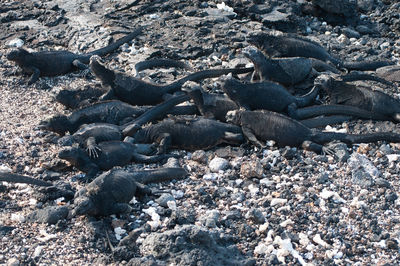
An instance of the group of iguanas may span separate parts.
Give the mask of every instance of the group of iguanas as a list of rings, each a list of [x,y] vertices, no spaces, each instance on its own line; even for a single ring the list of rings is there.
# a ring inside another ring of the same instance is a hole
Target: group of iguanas
[[[384,93],[354,85],[349,81],[370,79],[387,84],[392,84],[374,75],[346,72],[352,70],[371,70],[391,64],[390,62],[345,62],[333,57],[319,44],[297,36],[268,34],[260,32],[252,34],[247,38],[248,45],[242,52],[255,66],[250,68],[212,69],[192,73],[167,85],[158,85],[127,74],[108,69],[101,61],[100,57],[114,50],[124,43],[129,42],[141,32],[141,27],[106,47],[80,56],[66,51],[30,53],[22,49],[10,53],[7,58],[17,63],[25,71],[32,74],[29,83],[35,82],[39,76],[53,76],[65,74],[76,69],[87,69],[88,63],[91,72],[101,81],[104,88],[103,92],[63,91],[55,99],[67,106],[81,106],[68,116],[58,115],[41,122],[41,129],[57,132],[60,136],[59,145],[70,146],[59,153],[59,158],[66,160],[82,172],[91,180],[101,171],[110,170],[98,176],[83,190],[76,194],[74,214],[104,215],[126,211],[130,208],[127,204],[135,193],[147,191],[142,184],[185,177],[186,173],[182,168],[168,168],[134,173],[113,169],[114,166],[123,166],[131,162],[154,163],[177,155],[167,154],[169,149],[202,150],[210,149],[222,143],[240,145],[247,140],[256,146],[265,147],[266,140],[274,140],[276,145],[300,147],[317,152],[332,152],[322,145],[335,139],[348,144],[379,141],[400,142],[400,134],[388,132],[359,135],[340,133],[327,133],[312,128],[338,121],[345,121],[354,118],[399,121],[400,101]],[[191,71],[191,67],[181,62],[161,59],[141,62],[136,67],[136,72],[151,67],[179,67]],[[223,94],[206,93],[196,81],[221,76]],[[35,183],[40,186],[52,185],[41,181],[36,183],[27,177],[12,174],[0,173],[0,180]],[[305,96],[294,96],[288,91],[312,83],[313,87]],[[330,100],[329,104],[313,105],[317,96],[322,91],[326,91]],[[252,73],[249,81],[237,79],[233,75]],[[98,97],[98,102],[91,104],[85,102],[85,95]],[[195,104],[178,105],[189,100]],[[167,114],[173,115],[166,119]]]

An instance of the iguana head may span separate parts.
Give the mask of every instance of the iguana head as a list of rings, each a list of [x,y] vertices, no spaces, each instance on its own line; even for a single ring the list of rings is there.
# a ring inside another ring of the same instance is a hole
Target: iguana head
[[[55,116],[50,118],[46,120],[41,121],[39,127],[41,129],[48,130],[56,133],[62,136],[63,135],[68,131],[69,131],[71,125],[67,117],[63,115],[57,115]]]
[[[71,164],[76,165],[83,155],[86,155],[83,150],[78,147],[69,147],[62,150],[58,153],[58,157],[61,159],[63,159],[69,161]]]
[[[274,48],[277,44],[278,37],[274,35],[259,31],[258,31],[251,33],[246,37],[246,41],[264,51],[267,55],[271,56],[275,56],[278,55],[276,49]]]
[[[235,124],[236,125],[240,125],[241,114],[242,110],[230,110],[232,111],[228,111],[226,115],[226,121],[229,123]]]
[[[242,53],[249,59],[254,63],[257,62],[259,62],[264,59],[265,60],[266,58],[264,54],[258,49],[254,46],[248,46],[243,49],[242,48]]]
[[[74,204],[75,206],[72,212],[72,216],[83,215],[87,214],[89,215],[93,215],[93,216],[97,215],[97,211],[95,206],[93,202],[89,197],[85,196],[80,196],[74,199]]]
[[[95,55],[90,58],[90,62],[89,64],[91,72],[98,78],[101,80],[104,85],[111,85],[114,83],[115,75],[113,71],[106,68],[101,62],[101,60],[99,56]]]
[[[321,87],[325,89],[329,89],[331,86],[335,74],[322,74],[320,75],[314,79],[314,85],[318,87]]]
[[[11,61],[18,62],[22,62],[26,57],[30,55],[30,53],[26,50],[22,48],[18,48],[18,49],[12,51],[8,54],[7,55],[7,59]]]

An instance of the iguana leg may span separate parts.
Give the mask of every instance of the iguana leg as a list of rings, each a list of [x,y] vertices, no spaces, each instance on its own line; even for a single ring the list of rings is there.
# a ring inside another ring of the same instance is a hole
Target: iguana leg
[[[260,142],[256,137],[252,131],[252,130],[246,127],[242,127],[243,134],[245,135],[247,139],[255,145],[261,148],[265,148],[265,145]]]
[[[99,156],[98,153],[99,152],[101,152],[101,150],[98,146],[94,137],[89,137],[87,140],[86,146],[87,146],[86,150],[89,156],[89,157],[93,158],[97,158]]]
[[[158,149],[157,154],[165,154],[168,148],[171,144],[171,137],[169,133],[163,133],[158,136],[157,140],[159,144],[159,145]]]
[[[111,100],[114,99],[115,94],[114,93],[114,89],[110,88],[107,93],[103,94],[100,98],[101,101],[107,100]]]
[[[137,185],[136,189],[135,196],[140,197],[144,196],[145,195],[151,195],[152,193],[151,189],[145,185],[141,183],[137,182],[136,183],[136,187]]]
[[[40,71],[39,69],[35,67],[31,67],[30,69],[32,72],[32,74],[28,82],[28,85],[30,85],[36,82],[38,79],[40,75]]]
[[[82,63],[80,60],[76,59],[71,63],[75,66],[75,67],[81,70],[85,70],[89,68],[88,67],[87,65]]]
[[[326,154],[330,155],[334,155],[335,153],[336,152],[332,149],[316,143],[311,141],[304,141],[302,144],[302,148],[306,150],[313,151],[319,154],[323,154],[326,155]]]
[[[287,110],[288,116],[294,119],[298,120],[298,116],[297,111],[298,107],[297,107],[296,103],[292,103],[288,105]]]

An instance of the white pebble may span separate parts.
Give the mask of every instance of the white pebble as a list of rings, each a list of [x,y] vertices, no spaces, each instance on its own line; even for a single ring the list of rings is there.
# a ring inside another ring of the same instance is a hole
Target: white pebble
[[[221,170],[225,170],[228,166],[228,161],[226,159],[218,157],[215,157],[210,161],[209,166],[211,172],[219,172]]]
[[[11,47],[15,47],[18,48],[23,46],[24,42],[24,41],[18,38],[14,39],[13,39],[8,42],[7,46]]]
[[[319,245],[325,248],[329,248],[331,246],[321,238],[320,234],[316,234],[313,239],[314,242]]]
[[[277,198],[275,198],[271,200],[270,206],[272,207],[278,205],[282,206],[283,205],[287,203],[287,199]]]

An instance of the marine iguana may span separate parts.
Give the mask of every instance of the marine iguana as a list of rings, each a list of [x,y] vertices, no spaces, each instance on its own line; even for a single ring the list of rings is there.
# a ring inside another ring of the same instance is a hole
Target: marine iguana
[[[261,141],[274,140],[277,146],[282,147],[286,146],[299,147],[319,153],[329,151],[321,145],[336,140],[338,140],[347,144],[362,143],[366,143],[379,141],[400,142],[400,134],[389,132],[384,132],[365,134],[352,134],[329,132],[324,132],[310,129],[300,122],[281,114],[264,110],[256,111],[234,110],[227,113],[227,121],[242,127],[243,133],[250,142],[259,147],[266,147]]]
[[[123,136],[129,133],[133,133],[143,125],[158,118],[163,118],[169,110],[173,108],[175,105],[190,99],[190,97],[186,95],[180,95],[171,98],[159,105],[152,107],[133,121],[120,126],[108,123],[98,123],[84,124],[72,135],[68,135],[61,138],[58,142],[63,146],[70,145],[70,146],[74,143],[79,143],[80,147],[85,148],[87,151],[90,157],[96,157],[101,150],[97,144],[99,142],[115,140],[122,140]]]
[[[238,74],[243,73],[247,73],[253,71],[253,68],[223,69],[218,69],[206,70],[193,73],[170,84],[164,85],[153,84],[131,76],[118,72],[113,71],[103,66],[99,61],[99,57],[93,56],[90,61],[90,68],[94,75],[102,81],[103,85],[109,87],[109,91],[101,97],[105,100],[116,98],[134,105],[152,105],[157,104],[163,101],[163,97],[167,94],[175,92],[181,89],[182,85],[187,81],[193,81],[216,77],[230,73]]]
[[[373,61],[351,62],[344,62],[341,60],[330,55],[323,46],[317,43],[308,39],[297,36],[285,35],[277,35],[261,32],[254,32],[247,37],[246,41],[260,49],[268,55],[272,57],[298,57],[315,58],[323,61],[332,63],[339,68],[344,68],[348,70],[374,70],[380,67],[394,64],[392,62],[384,61]]]
[[[294,96],[291,94],[283,87],[279,84],[267,81],[254,83],[245,84],[236,79],[228,77],[225,77],[225,81],[222,87],[223,91],[234,101],[240,106],[248,110],[263,109],[278,112],[288,112],[289,105],[291,108],[291,114],[295,114],[296,107],[301,107],[309,105],[313,102],[319,91],[319,87],[315,86],[309,93],[303,96],[299,97]]]
[[[319,71],[330,71],[334,73],[340,73],[340,71],[334,67],[320,60],[302,57],[295,57],[272,59],[268,58],[259,50],[253,46],[248,46],[242,50],[244,55],[254,63],[254,71],[252,81],[274,81],[284,85],[293,85],[299,83],[312,76],[316,76],[317,71],[313,67],[317,67]]]
[[[30,184],[39,186],[48,187],[53,186],[53,184],[48,182],[37,179],[27,176],[17,174],[13,173],[4,172],[0,172],[0,181],[3,181],[13,183],[19,183]]]
[[[210,119],[199,117],[195,118],[191,117],[175,117],[166,119],[156,124],[145,127],[137,131],[133,136],[136,143],[151,143],[156,142],[160,144],[158,153],[165,153],[168,148],[191,150],[203,150],[210,149],[215,146],[222,143],[239,145],[244,141],[240,127]]]
[[[75,109],[82,108],[98,101],[98,98],[105,93],[105,89],[88,86],[83,89],[73,90],[68,89],[64,89],[60,91],[54,96],[55,100],[63,105],[69,109]]]
[[[187,172],[182,168],[161,168],[159,169],[129,172],[119,169],[113,169],[102,174],[97,177],[84,188],[76,193],[74,201],[75,206],[72,212],[72,216],[82,215],[101,216],[128,212],[132,209],[128,204],[136,194],[149,194],[149,190],[145,188],[145,184],[160,182],[170,181],[174,179],[182,179],[187,176]]]
[[[336,104],[343,105],[341,109],[348,108],[344,106],[356,107],[368,111],[374,115],[369,119],[382,120],[387,120],[395,122],[400,122],[400,100],[394,98],[383,92],[366,88],[368,87],[358,86],[345,82],[330,75],[321,75],[315,80],[315,84],[317,84],[326,90],[329,96],[330,102],[332,104]]]
[[[66,160],[79,170],[86,173],[86,177],[89,178],[93,177],[101,170],[108,170],[115,166],[123,166],[128,164],[133,161],[141,163],[154,163],[175,156],[167,154],[157,155],[150,156],[138,153],[137,149],[137,145],[126,141],[106,141],[98,143],[98,146],[101,151],[98,156],[94,158],[90,158],[88,154],[82,149],[78,147],[72,147],[59,151],[58,158]]]
[[[239,106],[227,96],[223,94],[208,93],[202,90],[200,86],[196,83],[190,81],[185,83],[182,89],[188,92],[188,94],[195,104],[202,115],[207,118],[213,118],[223,122],[225,122],[226,113],[231,110],[239,109]]]
[[[69,116],[61,115],[57,115],[40,122],[39,128],[55,132],[62,136],[67,132],[72,134],[77,131],[80,126],[84,124],[97,123],[97,122],[101,123],[120,124],[127,118],[134,118],[154,107],[150,106],[133,106],[124,102],[116,100],[99,102],[74,111]],[[175,106],[166,113],[179,115],[184,114],[193,114],[197,110],[192,106]]]
[[[189,65],[183,62],[171,59],[162,59],[158,58],[156,59],[151,59],[139,62],[135,64],[135,70],[137,75],[140,71],[141,71],[152,68],[157,67],[172,68],[170,67],[180,68],[191,71],[194,69]]]
[[[22,48],[12,51],[7,55],[7,59],[13,61],[22,68],[25,73],[32,74],[28,84],[31,84],[37,81],[40,76],[56,76],[65,74],[78,69],[86,69],[89,62],[90,57],[94,55],[103,56],[113,51],[125,43],[130,41],[140,34],[143,28],[144,27],[139,27],[131,33],[109,45],[103,48],[84,54],[77,54],[67,51],[49,51],[35,52],[31,53]]]

